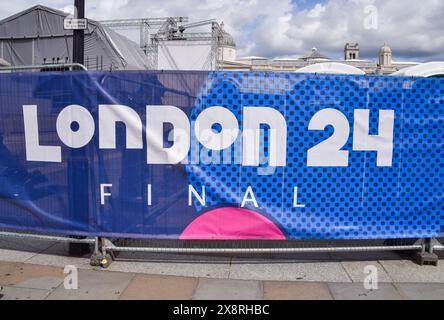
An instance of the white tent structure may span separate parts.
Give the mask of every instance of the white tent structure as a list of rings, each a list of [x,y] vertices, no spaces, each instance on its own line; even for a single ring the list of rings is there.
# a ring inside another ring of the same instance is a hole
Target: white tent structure
[[[61,11],[52,9],[41,5],[37,5],[0,21],[0,58],[6,60],[13,66],[19,66],[38,65],[56,63],[72,63],[72,52],[73,34],[72,30],[64,30],[64,21],[68,14]],[[89,19],[88,27],[85,31],[85,64],[88,69],[97,70],[142,70],[147,69],[147,57],[136,43],[108,28],[104,27],[98,22]]]
[[[307,66],[295,71],[295,73],[306,73],[329,74],[334,74],[355,75],[365,75],[365,72],[362,70],[352,66],[346,64],[334,62],[329,62],[327,63],[318,63]]]
[[[1,58],[0,59],[0,67],[7,67],[11,65],[5,60]]]
[[[390,75],[393,76],[401,76],[422,77],[440,77],[438,76],[444,77],[444,62],[430,62],[402,69]]]

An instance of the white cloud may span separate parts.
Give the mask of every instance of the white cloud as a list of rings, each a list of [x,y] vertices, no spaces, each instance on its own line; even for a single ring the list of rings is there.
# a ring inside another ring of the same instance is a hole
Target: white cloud
[[[322,14],[326,11],[326,7],[319,3],[317,4],[316,4],[314,8],[307,13],[307,17],[310,18],[320,18]]]
[[[317,1],[265,0],[184,0],[180,1],[170,0],[101,0],[93,1],[87,0],[87,12],[90,18],[99,19],[178,16],[188,16],[193,20],[204,20],[212,18],[225,22],[226,29],[235,37],[241,55],[282,56],[298,56],[308,51],[314,46],[333,56],[340,57],[345,43],[349,41],[359,41],[364,56],[376,59],[379,48],[386,42],[392,47],[396,59],[419,59],[423,60],[440,59],[444,60],[444,22],[444,1],[440,0],[321,0]],[[0,15],[4,17],[36,4],[29,0],[16,0],[1,9]],[[364,9],[369,5],[374,5],[378,11],[378,25],[376,29],[365,29],[364,22],[369,13]],[[74,0],[42,0],[42,4],[62,9],[71,4]]]
[[[364,55],[376,57],[379,48],[386,42],[391,45],[395,55],[401,58],[420,58],[427,59],[437,56],[444,60],[444,37],[441,30],[444,30],[444,19],[441,18],[444,13],[444,2],[437,0],[425,0],[420,2],[413,0],[392,1],[376,0],[336,0],[326,2],[321,14],[310,18],[309,11],[305,10],[297,12],[293,16],[289,36],[301,42],[307,47],[315,45],[329,52],[340,52],[347,41],[356,41],[360,43]],[[367,29],[363,23],[368,16],[368,12],[364,9],[369,5],[376,6],[378,17],[378,24],[375,29]]]

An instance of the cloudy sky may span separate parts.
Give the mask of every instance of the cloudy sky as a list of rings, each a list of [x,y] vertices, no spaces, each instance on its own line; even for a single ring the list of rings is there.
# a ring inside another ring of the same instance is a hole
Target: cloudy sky
[[[194,20],[214,18],[225,23],[226,28],[234,37],[241,56],[254,55],[269,57],[297,57],[307,52],[313,47],[317,47],[326,54],[334,58],[342,57],[342,52],[345,42],[356,41],[360,43],[363,58],[376,59],[379,48],[386,42],[392,47],[396,60],[419,60],[423,61],[444,60],[444,1],[439,0],[264,0],[87,0],[87,17],[95,19],[131,18],[147,17],[187,16]],[[6,17],[36,4],[41,4],[60,9],[69,10],[73,0],[15,0],[0,8],[0,18]]]

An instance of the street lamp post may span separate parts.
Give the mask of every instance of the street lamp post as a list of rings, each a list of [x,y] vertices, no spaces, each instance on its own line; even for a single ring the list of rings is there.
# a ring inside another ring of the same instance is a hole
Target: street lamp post
[[[74,221],[79,221],[85,224],[88,224],[89,215],[87,203],[88,193],[88,163],[84,150],[76,150],[70,152],[70,158],[68,161],[68,182],[74,191],[69,194],[69,207],[71,219]],[[79,27],[74,27],[73,34],[73,63],[84,65],[84,29]],[[70,255],[79,256],[89,252],[91,247],[87,244],[70,243],[69,248]],[[75,0],[75,15],[74,19],[77,21],[85,18],[85,0]],[[74,238],[84,239],[84,237],[76,237]]]
[[[73,33],[73,63],[78,63],[83,65],[84,63],[84,30],[82,29],[76,29]],[[78,19],[84,19],[85,17],[85,0],[75,0],[75,11],[77,15],[75,18]]]

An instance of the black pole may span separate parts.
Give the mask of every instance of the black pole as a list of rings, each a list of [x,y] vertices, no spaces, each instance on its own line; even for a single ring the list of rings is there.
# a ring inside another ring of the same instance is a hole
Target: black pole
[[[72,220],[87,225],[89,221],[88,200],[89,195],[88,180],[88,163],[85,152],[84,150],[72,150],[70,153],[70,158],[68,161],[68,181],[71,191],[68,196],[69,198],[69,205],[70,215]],[[74,30],[73,37],[73,63],[78,63],[84,65],[84,30]],[[74,256],[81,256],[86,253],[90,253],[90,246],[87,244],[82,244],[70,243],[69,248],[69,253]],[[80,19],[85,19],[85,0],[75,0],[75,11],[78,15],[73,18]],[[84,239],[84,237],[75,237],[73,238]]]
[[[84,63],[84,30],[74,30],[73,39],[73,63],[78,63],[83,65]],[[80,19],[84,19],[85,17],[85,0],[75,0],[75,8],[77,15],[75,18]]]

